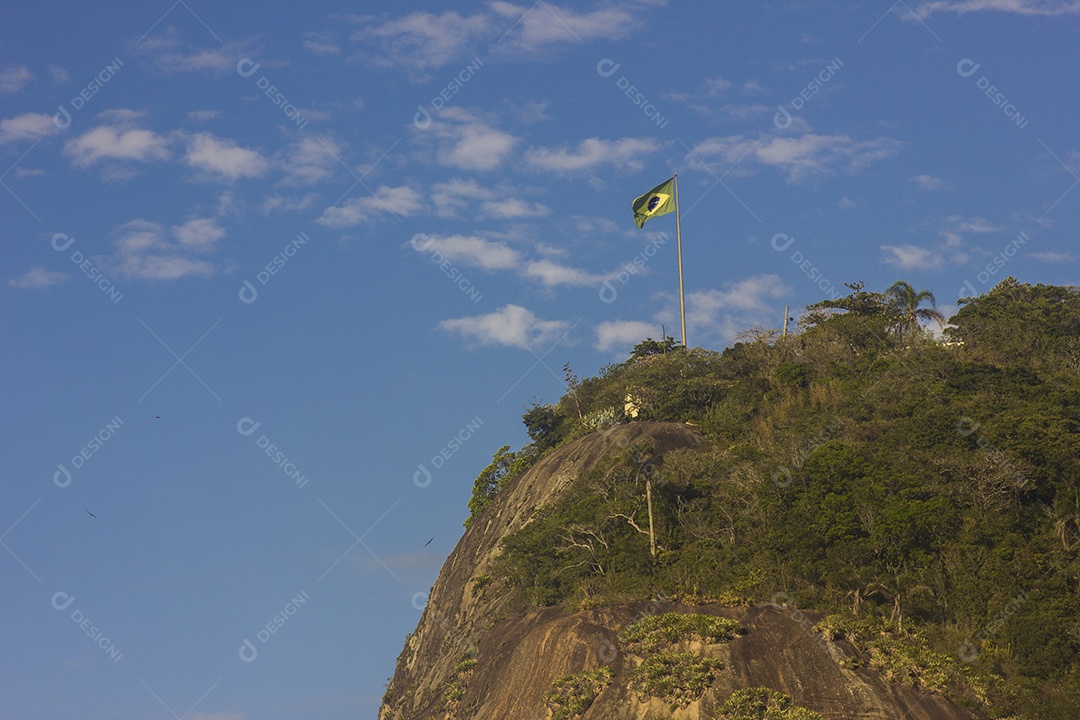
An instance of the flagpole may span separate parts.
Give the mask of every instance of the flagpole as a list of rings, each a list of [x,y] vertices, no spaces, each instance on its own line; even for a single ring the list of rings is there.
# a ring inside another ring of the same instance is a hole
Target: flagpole
[[[686,331],[685,308],[683,281],[683,269],[681,243],[681,220],[679,207],[678,174],[674,171],[674,197],[676,217],[679,283],[680,309],[682,336],[682,342],[684,349],[688,349]]]

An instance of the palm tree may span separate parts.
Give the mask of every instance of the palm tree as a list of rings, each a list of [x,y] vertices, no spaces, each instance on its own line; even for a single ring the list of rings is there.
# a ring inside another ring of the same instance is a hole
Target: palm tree
[[[891,307],[901,316],[897,326],[897,331],[902,339],[903,331],[918,328],[920,320],[933,320],[938,323],[939,327],[943,327],[945,320],[944,315],[934,307],[937,303],[934,294],[928,289],[917,291],[907,282],[898,280],[886,290],[885,295],[888,299]],[[929,301],[931,308],[922,308],[918,307],[925,301]]]

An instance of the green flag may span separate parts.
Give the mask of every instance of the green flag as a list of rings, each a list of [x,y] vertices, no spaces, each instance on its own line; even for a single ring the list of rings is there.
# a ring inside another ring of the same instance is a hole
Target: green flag
[[[672,178],[635,199],[632,205],[636,225],[641,228],[648,219],[671,212],[675,209],[674,198],[674,178]]]

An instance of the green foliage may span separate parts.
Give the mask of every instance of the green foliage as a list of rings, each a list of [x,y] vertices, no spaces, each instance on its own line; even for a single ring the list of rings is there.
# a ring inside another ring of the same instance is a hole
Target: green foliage
[[[647,616],[620,631],[618,637],[620,644],[626,651],[638,654],[654,653],[665,645],[696,640],[707,643],[715,643],[724,642],[738,635],[745,633],[745,628],[737,621],[722,617],[699,614],[665,613]]]
[[[715,658],[704,657],[690,653],[660,653],[646,658],[643,663],[630,674],[630,687],[643,702],[655,697],[669,701],[673,706],[685,707],[700,697],[714,681],[723,664]]]
[[[533,463],[557,432],[560,444],[590,429],[590,414],[622,407],[628,393],[642,408],[642,418],[697,423],[710,443],[643,462],[639,449],[603,462],[504,541],[502,557],[491,573],[525,604],[577,606],[668,597],[737,597],[762,602],[783,591],[802,607],[849,616],[869,629],[849,630],[883,672],[950,695],[996,716],[1080,717],[1080,400],[1080,290],[1027,284],[1008,279],[981,297],[964,300],[942,345],[897,328],[904,320],[899,287],[891,294],[870,292],[854,282],[850,296],[808,307],[802,333],[781,340],[764,331],[719,353],[697,349],[641,355],[575,383],[570,395],[537,415],[535,443],[489,468],[495,479],[480,484],[485,504],[518,461]],[[651,478],[658,555],[650,557],[643,478]],[[1019,593],[1030,599],[1012,614],[1001,615]],[[912,289],[915,312],[931,299]]]
[[[570,720],[584,714],[599,694],[612,681],[612,673],[608,666],[597,668],[564,676],[554,681],[544,700],[552,713],[551,720]]]
[[[762,687],[754,687],[735,691],[719,710],[714,720],[824,720],[821,714],[794,704],[788,695]]]
[[[472,496],[468,505],[471,515],[464,521],[464,526],[468,527],[474,518],[484,510],[494,497],[496,493],[530,467],[535,460],[535,454],[526,452],[516,453],[510,451],[508,445],[501,447],[494,455],[492,463],[479,474],[474,483]]]
[[[633,347],[631,354],[631,358],[641,358],[659,354],[664,354],[682,349],[682,345],[669,335],[660,340],[654,340],[650,337],[640,342]]]

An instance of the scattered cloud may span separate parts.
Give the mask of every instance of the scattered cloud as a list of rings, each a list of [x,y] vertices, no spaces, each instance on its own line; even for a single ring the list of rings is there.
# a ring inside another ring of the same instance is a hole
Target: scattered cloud
[[[555,148],[531,147],[526,153],[526,163],[537,169],[560,173],[591,171],[602,166],[607,166],[630,171],[640,171],[644,166],[644,162],[648,156],[662,149],[663,145],[658,141],[651,138],[624,138],[616,140],[607,140],[593,137],[580,142],[576,148],[561,147]]]
[[[52,83],[56,85],[64,84],[70,81],[70,76],[66,70],[61,66],[57,64],[48,64],[48,70]]]
[[[257,151],[241,147],[231,140],[219,138],[209,133],[199,133],[189,138],[185,158],[185,162],[191,167],[221,179],[232,181],[244,178],[255,178],[265,176],[270,169],[272,163]]]
[[[180,37],[175,28],[169,27],[163,32],[157,32],[152,36],[144,38],[141,42],[132,42],[133,52],[147,58],[156,70],[165,74],[192,72],[217,75],[224,75],[236,72],[236,65],[240,60],[253,54],[250,41],[230,42],[207,47],[201,47]]]
[[[189,111],[187,114],[188,119],[197,122],[205,122],[216,118],[220,116],[220,112],[215,110],[199,110],[195,111]]]
[[[713,289],[688,293],[686,297],[686,317],[689,337],[693,344],[702,344],[702,340],[724,345],[749,326],[763,324],[775,327],[783,314],[779,301],[792,292],[792,288],[784,283],[780,277],[774,274],[764,274],[749,277],[739,281],[725,283],[723,290]]]
[[[601,352],[628,349],[645,339],[659,334],[657,324],[640,321],[605,321],[596,326],[597,341],[595,347]]]
[[[947,182],[940,178],[925,174],[920,174],[910,178],[920,189],[929,191],[941,189],[947,187]]]
[[[752,140],[740,135],[709,138],[693,148],[688,159],[717,159],[728,165],[739,163],[744,167],[743,174],[751,172],[750,166],[754,163],[778,169],[786,173],[789,182],[797,183],[813,177],[833,174],[838,171],[854,174],[874,163],[891,158],[898,153],[903,143],[892,138],[882,137],[866,140],[858,140],[847,135],[823,135],[808,133],[799,136],[768,136],[759,140]]]
[[[269,214],[273,212],[296,212],[307,209],[313,206],[318,199],[318,195],[314,193],[308,193],[300,197],[287,197],[276,193],[267,197],[259,208],[265,214]]]
[[[328,32],[306,32],[303,46],[315,55],[325,56],[334,55],[339,55],[342,51],[336,32],[326,31]]]
[[[136,218],[114,229],[113,234],[114,255],[98,259],[105,270],[114,271],[128,279],[155,281],[175,280],[187,277],[206,277],[215,273],[215,266],[206,260],[191,258],[188,254],[192,248],[185,246],[183,240],[173,242],[163,227],[156,223]],[[194,225],[190,222],[173,228],[175,236],[196,243],[214,232],[205,225]],[[204,251],[207,247],[205,241],[199,250]]]
[[[436,184],[431,193],[437,216],[446,218],[457,217],[465,213],[476,214],[483,218],[502,219],[516,219],[547,216],[551,209],[541,203],[531,203],[519,197],[514,189],[506,186],[491,188],[484,187],[472,179],[457,178],[450,181]]]
[[[21,289],[46,289],[66,282],[70,277],[69,273],[50,271],[46,270],[44,266],[36,266],[23,275],[8,282],[9,286]]]
[[[129,127],[122,125],[101,125],[65,143],[65,152],[76,166],[88,167],[98,162],[112,160],[147,162],[157,160],[166,160],[170,157],[169,140],[165,137],[148,130]]]
[[[441,330],[458,335],[472,343],[483,346],[497,346],[514,347],[536,351],[546,350],[548,346],[562,338],[572,326],[568,321],[544,320],[538,317],[531,311],[521,306],[509,304],[489,314],[445,320],[438,324]]]
[[[849,210],[857,207],[857,203],[848,196],[844,196],[837,202],[837,206],[841,209]]]
[[[531,55],[547,50],[558,43],[579,43],[600,39],[616,40],[627,37],[642,24],[642,14],[632,7],[611,5],[581,12],[549,2],[519,5],[498,0],[490,3],[490,7],[501,17],[502,21],[514,23],[500,41],[500,46]]]
[[[53,117],[49,115],[40,113],[26,113],[13,117],[0,120],[0,144],[4,144],[21,141],[35,141],[48,136],[57,134],[63,131],[53,122]]]
[[[19,91],[35,78],[34,74],[25,66],[8,66],[0,70],[0,93],[14,93]]]
[[[945,241],[947,248],[958,248],[963,245],[966,236],[970,234],[984,234],[1001,232],[1001,229],[980,216],[968,219],[958,215],[954,215],[945,218],[943,226],[937,232]]]
[[[1055,263],[1059,263],[1072,262],[1078,257],[1070,253],[1053,251],[1045,251],[1043,252],[1037,252],[1032,254],[1033,257],[1041,261]]]
[[[614,274],[596,275],[580,269],[571,267],[557,263],[548,258],[529,262],[525,268],[524,273],[526,277],[539,280],[547,287],[553,287],[562,285],[577,286],[599,286],[604,280],[613,278]]]
[[[973,12],[1001,12],[1032,16],[1057,16],[1075,14],[1080,14],[1080,3],[1075,0],[937,0],[922,3],[914,11],[914,16],[910,13],[904,13],[907,17],[923,19],[940,12],[949,12],[961,15]]]
[[[195,252],[208,252],[214,250],[218,242],[225,237],[226,231],[220,226],[215,218],[195,218],[172,228],[173,234],[183,249]]]
[[[365,63],[379,67],[404,68],[418,81],[428,80],[428,71],[440,68],[452,62],[463,60],[481,40],[489,37],[496,31],[495,16],[486,12],[464,16],[453,10],[441,13],[414,12],[399,18],[368,23],[354,32],[351,38],[354,42],[377,45],[373,51],[362,51],[362,59]]]
[[[879,246],[884,255],[883,262],[901,270],[937,270],[945,265],[945,257],[941,252],[908,244],[900,246],[884,245]]]
[[[282,166],[284,173],[283,184],[292,186],[309,185],[332,178],[340,165],[337,158],[343,150],[330,138],[318,138],[306,136],[290,146],[286,153]]]
[[[475,236],[453,235],[449,236],[428,236],[423,242],[413,246],[417,251],[427,254],[439,253],[443,257],[452,262],[481,268],[489,271],[514,269],[520,266],[521,260],[519,253],[504,243],[494,242]]]
[[[460,108],[447,108],[442,111],[440,119],[434,122],[430,128],[420,131],[418,137],[421,144],[431,138],[437,145],[436,157],[441,165],[467,170],[493,170],[502,165],[510,156],[519,139],[512,134],[494,127],[492,123],[471,111]]]
[[[373,195],[351,198],[339,206],[328,208],[319,222],[333,228],[338,228],[369,223],[381,219],[386,215],[408,217],[416,214],[424,208],[421,193],[408,186],[395,187],[381,186],[375,190]]]

